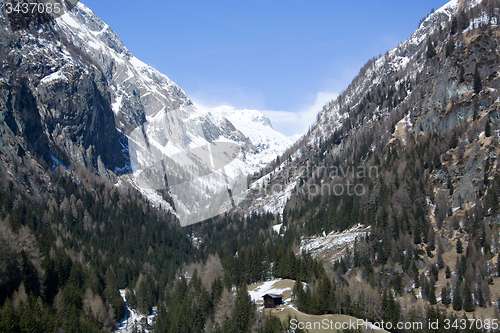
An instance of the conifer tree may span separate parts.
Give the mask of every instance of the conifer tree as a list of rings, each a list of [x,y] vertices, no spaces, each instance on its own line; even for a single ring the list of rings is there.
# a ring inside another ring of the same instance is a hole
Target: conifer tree
[[[447,41],[445,51],[445,56],[448,58],[453,52],[455,49],[455,42],[453,37],[451,37],[448,39],[448,43]]]
[[[137,299],[134,291],[129,289],[126,293],[126,300],[130,307],[132,308],[136,308],[137,306]]]
[[[460,294],[460,290],[458,282],[457,281],[457,285],[455,287],[453,294],[453,308],[455,311],[459,311],[462,310],[462,299]]]
[[[485,135],[486,137],[490,137],[491,135],[491,125],[489,119],[486,120],[485,129]]]
[[[466,283],[464,288],[463,303],[463,309],[468,312],[470,312],[474,311],[475,307],[471,291],[470,287],[468,283]]]
[[[483,88],[482,83],[481,77],[478,68],[478,66],[475,67],[473,82],[473,87],[474,93],[479,94]]]
[[[500,277],[500,254],[497,258],[497,276]]]
[[[317,309],[316,313],[321,314],[325,314],[331,312],[331,308],[333,304],[333,291],[331,282],[327,275],[324,275],[319,284],[318,289],[316,293],[317,294],[316,299],[316,305]]]
[[[0,332],[14,332],[14,333],[19,331],[18,323],[18,319],[14,312],[12,305],[12,304],[9,298],[8,297],[0,311]]]
[[[442,252],[441,248],[438,249],[437,262],[437,267],[440,271],[440,269],[444,268],[444,261],[442,256]]]
[[[421,244],[420,230],[417,225],[415,225],[414,230],[414,234],[413,236],[414,240],[414,244],[416,245]]]
[[[454,189],[453,184],[451,178],[452,177],[448,177],[447,186],[449,190],[450,195],[453,195]],[[456,145],[455,146],[456,148]]]
[[[446,265],[445,274],[445,278],[448,279],[451,277],[451,270],[448,265],[447,267]]]
[[[39,332],[40,330],[39,324],[38,322],[39,318],[38,318],[30,311],[30,307],[29,306],[23,307],[25,306],[21,307],[21,314],[19,324],[20,327],[22,332]]]
[[[232,332],[249,332],[250,327],[255,313],[255,309],[251,299],[248,292],[246,285],[243,285],[238,288],[236,302],[233,310],[231,314],[231,322],[230,326]]]
[[[482,289],[480,285],[479,285],[477,289],[477,300],[478,304],[480,307],[484,307],[485,305],[485,301]]]
[[[395,292],[401,295],[403,294],[402,276],[403,275],[399,274],[395,276],[393,283],[393,287]]]
[[[396,323],[400,320],[401,312],[400,306],[398,302],[393,298],[390,292],[386,292],[384,291],[382,298],[382,311],[383,315],[382,316],[384,321],[395,323]]]
[[[428,40],[427,47],[427,51],[426,53],[427,59],[431,59],[432,58],[436,55],[436,51],[434,46],[430,38]]]
[[[466,12],[463,9],[460,13],[459,20],[459,27],[462,31],[466,29],[469,25],[469,19]]]
[[[288,330],[285,331],[285,330],[281,321],[279,318],[271,313],[268,313],[265,318],[264,325],[264,327],[261,327],[258,332],[261,333],[281,333],[288,332]]]
[[[459,254],[463,253],[463,245],[460,239],[457,239],[456,246],[456,253],[460,253]]]
[[[450,290],[451,292],[449,283],[448,282],[446,286],[443,286],[441,293],[441,301],[443,305],[447,306],[451,303]]]
[[[456,33],[458,29],[458,21],[456,17],[457,16],[453,16],[451,24],[451,28],[450,31],[451,35],[457,34]]]
[[[437,303],[435,291],[435,286],[432,280],[429,286],[428,295],[428,300],[431,305],[435,305]]]
[[[485,186],[488,186],[489,184],[488,172],[490,168],[490,164],[489,159],[486,159],[486,160],[483,173],[483,182]]]
[[[303,286],[301,281],[297,280],[295,283],[293,290],[293,296],[295,303],[299,309],[300,311],[304,310],[308,307],[308,303],[307,299],[308,295],[307,291],[304,291]]]

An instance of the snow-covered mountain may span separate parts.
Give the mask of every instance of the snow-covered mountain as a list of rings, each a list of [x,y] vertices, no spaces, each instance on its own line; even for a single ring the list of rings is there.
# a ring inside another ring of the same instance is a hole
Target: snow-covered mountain
[[[74,8],[52,22],[40,25],[36,35],[29,30],[15,32],[9,26],[9,20],[2,7],[1,17],[4,27],[0,36],[8,55],[4,62],[5,83],[12,79],[8,77],[11,64],[19,64],[29,81],[24,88],[30,91],[38,108],[42,129],[33,144],[40,145],[47,141],[46,146],[37,150],[57,164],[80,163],[105,177],[117,180],[123,186],[133,185],[159,206],[174,208],[182,224],[194,223],[227,211],[240,201],[247,187],[246,177],[283,152],[290,143],[288,139],[272,129],[269,120],[256,111],[248,119],[248,113],[224,108],[210,110],[194,105],[185,92],[166,76],[133,56],[113,30],[82,3],[78,3]],[[14,137],[17,130],[13,123],[9,127]],[[12,142],[12,138],[5,137],[5,142]],[[23,118],[22,114],[13,117]]]
[[[281,154],[296,141],[297,136],[288,137],[274,129],[269,118],[261,112],[257,110],[241,109],[226,105],[215,107],[208,110],[213,114],[217,114],[227,119],[251,141],[258,151],[258,153],[250,164],[255,166],[261,168]],[[200,109],[205,108],[201,106],[196,106]]]
[[[238,110],[227,107],[207,109],[193,104],[184,91],[164,75],[134,57],[125,47],[118,36],[88,8],[80,3],[68,14],[57,20],[57,27],[77,46],[93,59],[105,73],[109,81],[113,111],[116,118],[116,127],[128,138],[123,144],[124,152],[130,159],[130,170],[114,170],[125,174],[120,179],[137,187],[153,201],[164,206],[169,206],[159,192],[168,187],[175,203],[175,208],[183,224],[190,224],[221,213],[238,203],[237,194],[246,190],[246,176],[256,171],[285,150],[291,143],[289,139],[272,129],[269,119],[257,111]],[[221,159],[218,168],[212,159]],[[215,150],[222,154],[219,158],[213,154]],[[238,149],[229,154],[225,150]],[[182,181],[177,180],[181,173]],[[213,200],[220,197],[218,202]]]

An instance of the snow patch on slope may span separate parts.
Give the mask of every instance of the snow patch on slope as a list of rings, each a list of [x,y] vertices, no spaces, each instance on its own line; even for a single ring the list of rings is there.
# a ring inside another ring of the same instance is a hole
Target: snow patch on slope
[[[299,180],[296,180],[279,191],[267,193],[263,196],[255,199],[251,204],[249,211],[256,213],[262,213],[283,214],[284,209],[294,190]],[[268,191],[268,189],[260,188],[264,191]],[[272,186],[270,190],[272,192]]]
[[[156,308],[153,309],[153,314],[149,316],[146,316],[133,309],[129,307],[129,305],[126,301],[126,290],[124,289],[119,290],[120,294],[124,301],[126,305],[126,316],[121,322],[117,324],[116,328],[115,333],[130,333],[134,332],[134,328],[138,328],[140,333],[141,332],[147,333],[151,331],[149,329],[154,322],[156,315]],[[148,327],[148,328],[143,329],[141,323],[147,324]]]
[[[278,288],[274,285],[283,280],[281,279],[277,279],[275,280],[267,281],[265,282],[261,285],[252,290],[249,290],[248,292],[253,302],[257,303],[258,301],[262,301],[262,297],[266,294],[282,294],[286,291],[290,291],[293,289],[291,288]]]
[[[333,263],[341,259],[347,250],[352,250],[357,239],[366,237],[370,233],[371,227],[365,227],[359,224],[354,227],[341,233],[333,231],[327,235],[307,238],[302,240],[297,255],[299,255],[304,251],[310,254],[315,258]]]

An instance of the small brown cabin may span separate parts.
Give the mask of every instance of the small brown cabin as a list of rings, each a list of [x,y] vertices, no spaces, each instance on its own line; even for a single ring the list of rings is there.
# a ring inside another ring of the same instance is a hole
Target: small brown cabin
[[[263,296],[264,302],[264,307],[267,308],[273,308],[277,306],[278,305],[282,304],[282,301],[283,295],[279,294],[266,294]]]

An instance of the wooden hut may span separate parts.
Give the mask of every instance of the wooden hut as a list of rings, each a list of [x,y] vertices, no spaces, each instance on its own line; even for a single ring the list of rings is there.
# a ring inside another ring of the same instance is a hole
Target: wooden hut
[[[283,295],[279,294],[274,294],[268,293],[270,294],[266,294],[263,296],[264,302],[264,307],[267,308],[273,308],[277,306],[278,305],[282,304],[282,301]]]

